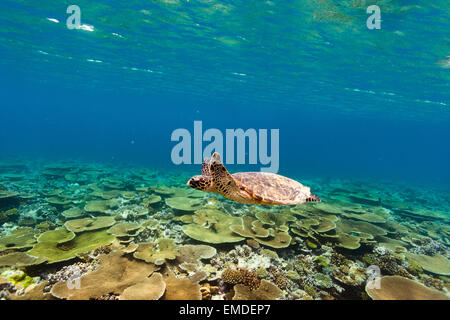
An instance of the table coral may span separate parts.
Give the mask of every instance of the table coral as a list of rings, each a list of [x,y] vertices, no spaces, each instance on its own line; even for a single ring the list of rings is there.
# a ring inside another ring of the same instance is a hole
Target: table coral
[[[23,229],[18,229],[11,233],[10,235],[0,238],[0,252],[11,249],[24,249],[33,247],[36,242],[33,229],[31,228],[21,228]]]
[[[89,272],[81,276],[80,281],[80,285],[78,289],[70,289],[65,282],[60,282],[54,285],[51,290],[52,295],[60,299],[79,300],[97,299],[106,294],[113,293],[118,295],[122,294],[124,290],[143,281],[160,268],[149,263],[132,260],[124,256],[121,251],[116,250],[108,254],[103,254],[99,256],[99,266],[97,270]]]
[[[264,280],[262,280],[260,285],[258,289],[254,290],[250,288],[243,284],[235,284],[234,289],[235,293],[232,300],[275,300],[283,295],[283,291],[271,282]]]
[[[210,259],[217,254],[217,250],[213,247],[206,245],[184,245],[179,247],[179,250],[177,260],[180,264],[185,262],[194,264],[198,264],[201,259]]]
[[[419,254],[407,253],[406,256],[408,259],[413,261],[420,265],[423,269],[429,272],[440,275],[444,275],[449,276],[450,274],[450,260],[445,257],[441,255],[430,256]]]
[[[182,211],[190,211],[192,212],[202,208],[201,207],[200,204],[202,203],[202,199],[198,199],[183,197],[171,197],[173,198],[168,198],[164,201],[169,207],[175,210]]]
[[[47,261],[48,260],[44,257],[39,258],[31,256],[24,252],[14,252],[6,255],[0,256],[0,267],[6,267],[4,266],[13,267],[22,267],[42,264],[43,263]]]
[[[230,230],[230,226],[235,225],[239,225],[241,221],[239,218],[231,216],[221,211],[212,209],[204,209],[208,211],[208,216],[215,219],[218,223],[210,223],[209,225],[205,226],[194,223],[188,224],[182,227],[183,232],[188,236],[196,240],[208,243],[225,243],[238,242],[246,239],[234,233]]]
[[[368,282],[366,286],[366,293],[374,300],[449,300],[449,297],[442,292],[429,288],[413,280],[399,276],[385,276],[380,279],[380,284],[379,289],[375,287],[374,283]]]
[[[188,279],[182,279],[177,277],[172,271],[168,270],[164,276],[164,280],[166,284],[166,291],[162,298],[164,300],[202,300],[202,294],[200,291],[200,285]]]
[[[75,258],[78,254],[90,251],[102,246],[111,244],[115,238],[107,233],[106,230],[100,230],[96,231],[92,231],[80,233],[71,241],[60,244],[58,239],[52,242],[42,242],[38,243],[31,249],[27,253],[30,255],[38,257],[47,258],[49,263],[61,262]]]
[[[67,230],[77,233],[107,228],[110,227],[116,223],[116,220],[110,216],[104,217],[98,217],[92,218],[76,219],[67,221],[64,225]]]
[[[165,291],[166,285],[161,274],[155,271],[150,277],[143,280],[125,289],[120,296],[120,300],[157,300],[161,298]]]
[[[168,239],[160,238],[154,243],[140,243],[137,248],[133,255],[136,259],[143,260],[147,262],[157,264],[155,265],[160,265],[164,263],[166,259],[171,260],[175,259],[178,254],[178,249],[172,239]]]

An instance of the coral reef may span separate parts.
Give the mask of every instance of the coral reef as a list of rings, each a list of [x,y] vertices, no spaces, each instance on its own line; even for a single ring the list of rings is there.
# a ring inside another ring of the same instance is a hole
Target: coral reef
[[[448,297],[450,268],[449,263],[450,230],[448,212],[450,197],[400,186],[340,179],[312,180],[306,183],[319,192],[323,202],[289,206],[261,207],[236,203],[188,188],[184,184],[186,175],[125,166],[71,162],[51,162],[27,172],[26,166],[2,167],[0,162],[0,259],[0,298],[5,299],[96,299],[100,300],[135,299],[195,299],[199,300],[240,299],[369,299],[406,299],[420,298],[431,299]],[[385,291],[374,291],[367,287],[372,270],[380,270]],[[82,285],[80,289],[71,289],[78,284]],[[393,285],[401,287],[403,292],[395,289]]]

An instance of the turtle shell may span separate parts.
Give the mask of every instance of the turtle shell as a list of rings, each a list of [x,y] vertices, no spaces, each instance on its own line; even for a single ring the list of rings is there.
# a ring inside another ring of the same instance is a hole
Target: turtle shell
[[[310,188],[303,185],[297,181],[277,174],[264,172],[244,172],[240,173],[236,173],[231,175],[234,179],[239,187],[247,192],[256,200],[269,204],[296,204],[304,202],[311,196]]]

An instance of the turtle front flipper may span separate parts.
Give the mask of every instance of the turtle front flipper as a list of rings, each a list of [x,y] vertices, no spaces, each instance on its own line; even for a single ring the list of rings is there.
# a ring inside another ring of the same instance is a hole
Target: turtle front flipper
[[[218,193],[222,194],[224,197],[229,198],[239,189],[233,177],[229,173],[223,164],[220,156],[216,151],[212,156],[210,161],[209,170],[214,186]]]

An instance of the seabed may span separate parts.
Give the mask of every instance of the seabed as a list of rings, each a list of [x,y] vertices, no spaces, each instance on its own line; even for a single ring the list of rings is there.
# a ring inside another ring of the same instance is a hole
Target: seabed
[[[259,206],[234,203],[214,194],[205,193],[188,188],[185,184],[193,172],[170,172],[120,165],[72,162],[15,161],[0,161],[0,298],[9,300],[70,299],[225,300],[250,300],[299,299],[303,300],[378,299],[448,299],[450,274],[449,249],[450,194],[390,183],[320,178],[301,181],[324,201],[293,206]]]

